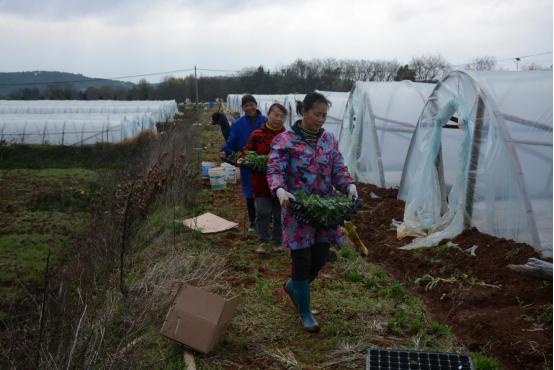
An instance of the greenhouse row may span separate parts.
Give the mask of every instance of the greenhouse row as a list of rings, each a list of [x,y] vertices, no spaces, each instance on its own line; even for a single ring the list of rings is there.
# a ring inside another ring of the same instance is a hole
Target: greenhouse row
[[[0,100],[0,143],[50,144],[65,145],[72,145],[93,144],[99,142],[109,142],[113,143],[132,138],[145,129],[155,129],[155,123],[172,120],[177,112],[177,105],[175,101],[55,101],[48,100],[28,101],[20,101]]]
[[[452,238],[471,226],[485,233],[530,244],[545,256],[552,257],[552,71],[498,72],[480,72],[452,71],[436,84],[410,82],[357,82],[349,93],[320,91],[332,102],[324,128],[335,135],[348,167],[357,181],[384,187],[399,187],[399,196],[406,204],[403,221],[397,224],[397,234],[417,237],[405,249],[437,245],[442,240]],[[299,117],[295,111],[296,102],[305,95],[290,94],[286,95],[255,95],[262,113],[274,102],[283,103],[289,112],[285,123],[289,127]],[[228,108],[241,113],[240,100],[243,94],[232,94],[227,97]]]

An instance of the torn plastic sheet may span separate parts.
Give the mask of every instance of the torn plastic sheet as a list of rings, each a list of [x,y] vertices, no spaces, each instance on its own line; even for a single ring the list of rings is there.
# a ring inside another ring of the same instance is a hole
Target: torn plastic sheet
[[[426,143],[431,147],[424,162],[419,171],[414,177],[408,192],[407,200],[404,212],[404,222],[397,226],[397,236],[400,240],[402,236],[419,236],[410,243],[400,248],[406,250],[435,246],[443,240],[452,238],[462,232],[464,223],[465,192],[472,134],[471,125],[465,124],[468,116],[459,100],[454,98],[443,107],[435,120]],[[456,180],[449,194],[447,212],[441,217],[441,205],[440,188],[436,164],[441,142],[442,128],[455,113],[459,114],[464,133],[464,137],[459,154],[462,164],[459,168]]]

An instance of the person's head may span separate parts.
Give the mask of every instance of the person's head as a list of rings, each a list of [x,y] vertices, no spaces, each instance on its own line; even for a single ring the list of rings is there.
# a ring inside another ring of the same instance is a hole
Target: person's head
[[[269,108],[267,113],[268,123],[273,129],[279,129],[283,127],[284,121],[287,114],[287,110],[282,104],[278,103],[273,103]]]
[[[318,131],[324,123],[326,119],[328,110],[332,103],[323,95],[317,92],[313,92],[308,94],[307,94],[302,102],[297,102],[297,113],[302,116],[302,123],[305,128],[312,131]]]
[[[255,98],[251,95],[247,94],[242,97],[241,102],[241,107],[247,116],[251,117],[255,117],[257,113],[256,111],[257,109],[257,102]]]
[[[212,123],[213,125],[220,124],[222,119],[223,116],[224,118],[224,114],[219,112],[215,112],[214,114],[213,112],[211,119],[212,117]]]

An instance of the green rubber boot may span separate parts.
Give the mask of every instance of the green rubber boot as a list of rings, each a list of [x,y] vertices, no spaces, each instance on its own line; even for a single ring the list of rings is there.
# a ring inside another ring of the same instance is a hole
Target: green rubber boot
[[[311,311],[310,289],[308,279],[303,281],[292,281],[293,290],[295,299],[300,317],[300,319],[304,329],[309,332],[318,332],[320,328],[318,323],[314,317]]]
[[[295,298],[293,283],[292,279],[290,277],[285,283],[283,287],[283,288],[288,295],[295,307],[297,308],[297,304]]]

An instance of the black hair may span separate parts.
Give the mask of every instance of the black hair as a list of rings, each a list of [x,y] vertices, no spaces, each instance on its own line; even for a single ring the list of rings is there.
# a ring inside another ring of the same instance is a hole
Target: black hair
[[[241,99],[241,107],[245,105],[247,103],[252,102],[257,105],[257,102],[253,95],[247,94],[245,95],[243,95]]]
[[[286,116],[288,112],[286,108],[282,104],[278,103],[273,103],[269,108],[267,112],[268,116],[274,108],[280,109],[282,113]]]
[[[308,111],[313,108],[316,103],[323,103],[330,107],[331,103],[325,96],[320,93],[316,92],[312,92],[307,94],[302,102],[296,100],[296,111],[298,115],[302,116],[304,112]]]
[[[214,112],[212,115],[211,120],[212,118],[212,123],[213,125],[220,124],[220,122],[224,119],[226,119],[225,114],[224,114],[220,112]]]

